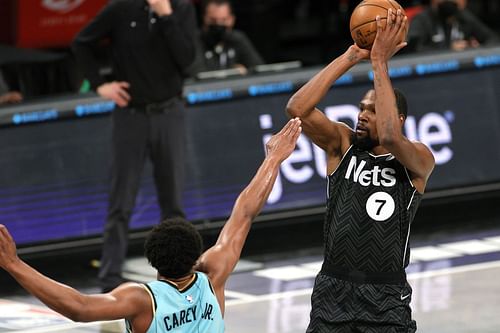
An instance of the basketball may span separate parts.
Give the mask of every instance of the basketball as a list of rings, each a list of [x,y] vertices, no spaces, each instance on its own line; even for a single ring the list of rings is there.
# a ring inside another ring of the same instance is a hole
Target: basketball
[[[385,25],[387,18],[387,11],[391,8],[395,10],[400,9],[403,11],[404,16],[405,12],[400,4],[393,0],[364,0],[357,5],[351,14],[350,23],[350,31],[353,41],[361,48],[370,50],[375,38],[377,30],[376,16],[379,15],[382,21],[383,25]],[[403,33],[402,31],[401,41],[405,40],[408,29],[408,25]]]

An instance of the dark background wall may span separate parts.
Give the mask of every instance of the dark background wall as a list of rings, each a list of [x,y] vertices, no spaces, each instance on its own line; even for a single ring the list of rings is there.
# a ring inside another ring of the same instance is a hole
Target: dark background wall
[[[89,99],[68,97],[67,104],[34,103],[7,109],[0,117],[3,126],[0,130],[0,222],[8,226],[20,244],[26,246],[47,242],[56,242],[97,237],[102,233],[107,201],[110,123],[107,114],[110,110],[92,104],[97,98],[88,95]],[[391,68],[414,68],[421,71],[413,76],[394,78],[394,85],[406,92],[410,107],[405,132],[408,138],[425,142],[434,153],[437,164],[427,188],[429,198],[454,197],[454,191],[461,193],[487,191],[491,185],[500,184],[500,150],[492,148],[500,145],[500,66],[484,67],[485,58],[500,62],[499,49],[492,49],[489,54],[469,53],[469,61],[448,60],[444,62],[426,58],[407,58]],[[250,180],[264,155],[264,141],[286,122],[284,107],[292,92],[293,84],[270,84],[265,82],[288,82],[293,76],[298,83],[308,79],[315,70],[305,70],[299,72],[278,74],[228,81],[188,85],[186,89],[186,100],[191,103],[187,110],[188,143],[187,180],[184,196],[188,218],[204,229],[218,229],[221,222],[227,217],[238,194]],[[291,160],[282,166],[281,173],[264,213],[268,216],[285,215],[293,219],[322,212],[326,194],[324,154],[303,135]],[[333,88],[319,105],[331,119],[345,122],[352,126],[356,120],[358,100],[372,85],[367,65],[360,65],[359,69],[351,74],[354,81]],[[140,232],[157,223],[159,216],[150,167],[145,171],[130,230]],[[423,75],[423,68],[436,69],[438,64],[449,70],[449,63],[458,65],[455,70]],[[243,95],[244,91],[269,92],[269,87],[286,87],[287,91],[263,94],[259,96]],[[199,101],[204,96],[225,97],[216,101]],[[475,61],[479,65],[468,68]]]
[[[78,91],[82,88],[83,78],[76,67],[70,51],[68,47],[74,33],[93,17],[106,0],[88,0],[76,9],[64,14],[42,10],[40,5],[34,6],[19,6],[20,2],[13,0],[0,0],[0,43],[10,46],[21,46],[19,59],[6,58],[6,51],[0,50],[0,69],[5,72],[13,89],[19,90],[27,99]],[[236,28],[245,31],[267,63],[271,63],[298,60],[306,67],[326,63],[345,50],[352,42],[348,28],[350,15],[353,9],[359,2],[351,0],[233,0],[234,9],[237,17]],[[492,0],[470,0],[468,8],[500,35],[500,2]],[[19,26],[35,27],[43,24],[44,14],[52,21],[62,20],[67,16],[71,16],[71,26],[57,25],[53,31],[32,28],[29,33],[20,34],[27,29]],[[405,8],[426,5],[429,0],[399,0]],[[41,58],[34,51],[58,54],[59,60],[48,61]],[[101,57],[103,71],[109,70],[109,63],[106,59],[107,53],[103,50]],[[192,0],[200,16],[200,0]],[[21,55],[29,52],[33,53],[29,60]],[[73,34],[58,34],[66,29]],[[33,15],[34,10],[40,11],[40,15]],[[39,17],[37,21],[33,21],[32,16]]]
[[[101,234],[107,197],[107,166],[109,120],[106,115],[86,118],[58,119],[60,111],[51,104],[67,98],[73,100],[80,83],[67,68],[73,69],[67,48],[60,47],[41,50],[15,50],[14,61],[6,61],[9,52],[0,51],[0,66],[10,76],[18,75],[22,83],[14,86],[24,91],[27,103],[21,106],[23,115],[0,108],[0,118],[9,125],[0,129],[0,155],[2,174],[0,178],[0,223],[5,223],[14,230],[16,238],[25,246],[95,237]],[[499,143],[500,111],[499,68],[493,67],[480,69],[462,68],[454,73],[437,73],[421,78],[402,78],[394,82],[408,93],[413,120],[409,134],[421,140],[424,132],[435,139],[444,126],[448,126],[450,136],[431,146],[438,154],[450,149],[453,153],[450,159],[437,167],[429,186],[428,207],[444,197],[449,202],[464,195],[463,188],[482,187],[472,192],[488,194],[490,184],[497,183],[500,157],[497,147]],[[283,108],[292,91],[291,89],[267,96],[237,98],[190,106],[188,112],[190,136],[189,151],[189,180],[186,195],[189,216],[208,234],[215,232],[229,212],[236,196],[251,177],[263,155],[263,140],[285,122]],[[351,1],[303,0],[234,0],[238,20],[237,27],[248,33],[268,63],[300,59],[306,67],[325,63],[351,43],[347,30],[349,13],[357,2]],[[286,219],[300,230],[307,219],[321,220],[321,207],[324,201],[324,181],[319,173],[317,160],[306,160],[292,165],[293,169],[313,170],[313,175],[303,183],[293,180],[284,173],[280,180],[283,193],[278,201],[267,206],[265,212],[270,216],[289,211]],[[132,225],[134,231],[144,230],[159,220],[150,170],[147,168]],[[331,92],[320,107],[326,109],[343,105],[355,106],[362,93],[371,86],[366,79]],[[499,1],[470,1],[470,8],[499,32]],[[475,207],[470,205],[446,206],[444,202],[442,208],[427,208],[423,221],[432,224],[434,218],[444,220],[452,215],[441,211],[448,209],[461,212],[458,216],[466,216],[464,207]],[[12,9],[12,2],[0,0],[0,24],[12,26],[14,19],[6,14]],[[302,153],[316,158],[317,153],[305,138],[301,144]],[[483,204],[477,209],[486,214],[496,211],[495,204],[488,211]],[[272,127],[263,126],[262,115],[272,120]],[[243,84],[259,83],[262,77],[258,76]],[[210,84],[231,87],[231,81]],[[56,120],[38,124],[38,117]],[[12,42],[12,36],[0,35],[3,41]],[[440,121],[438,125],[424,122],[432,118]],[[14,123],[32,119],[18,128]],[[302,82],[313,74],[304,71]],[[274,224],[267,221],[259,225],[267,228]],[[416,5],[419,1],[407,1],[406,5]],[[283,80],[277,76],[269,80]]]

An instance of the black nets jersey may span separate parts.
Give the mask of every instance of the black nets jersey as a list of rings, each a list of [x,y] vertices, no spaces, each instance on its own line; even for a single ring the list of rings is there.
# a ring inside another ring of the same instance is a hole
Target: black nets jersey
[[[324,225],[325,249],[324,268],[335,267],[350,271],[373,272],[401,272],[409,263],[409,243],[410,226],[422,197],[412,184],[406,168],[390,154],[375,156],[352,145],[345,154],[336,170],[328,178],[328,193],[327,208]]]

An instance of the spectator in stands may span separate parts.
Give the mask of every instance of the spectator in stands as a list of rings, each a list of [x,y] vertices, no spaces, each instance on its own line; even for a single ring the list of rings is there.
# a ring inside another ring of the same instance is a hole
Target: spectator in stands
[[[4,78],[2,71],[0,71],[0,105],[2,105],[21,102],[23,100],[23,96],[20,92],[11,90]]]
[[[197,58],[190,71],[192,75],[204,71],[220,70],[234,68],[239,68],[242,74],[246,74],[248,69],[264,63],[262,58],[249,39],[243,32],[233,28],[236,20],[230,0],[207,0],[202,3],[202,27],[197,49]]]
[[[475,15],[466,8],[467,4],[467,0],[431,0],[430,6],[413,18],[411,22],[408,37],[408,49],[412,51],[440,50],[449,49],[456,51],[460,51],[469,48],[473,48],[494,43],[499,41],[494,31],[481,22]]]

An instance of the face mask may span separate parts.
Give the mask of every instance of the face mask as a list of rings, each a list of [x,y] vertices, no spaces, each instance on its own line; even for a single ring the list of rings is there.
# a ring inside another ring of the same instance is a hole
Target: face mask
[[[227,27],[223,25],[222,25],[213,24],[208,26],[206,31],[204,33],[204,39],[208,47],[212,48],[213,47],[218,44],[225,39],[227,31]]]
[[[455,16],[458,12],[459,11],[457,3],[454,1],[449,0],[445,0],[445,1],[440,2],[437,7],[439,16],[444,19],[448,19],[450,17]]]

